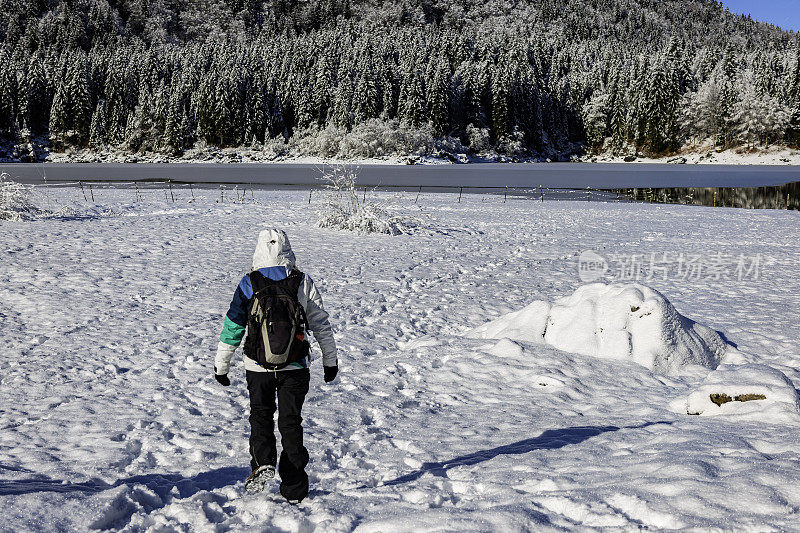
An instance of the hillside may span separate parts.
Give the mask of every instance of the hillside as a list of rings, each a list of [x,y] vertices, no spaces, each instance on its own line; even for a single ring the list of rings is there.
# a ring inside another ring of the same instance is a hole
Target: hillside
[[[328,157],[376,157],[411,154],[460,153],[555,157],[577,152],[666,154],[709,139],[718,148],[780,144],[797,145],[800,141],[800,57],[796,34],[728,12],[717,1],[585,1],[423,1],[103,0],[0,0],[0,9],[6,14],[0,27],[0,160],[40,160],[51,151],[86,149],[175,155],[196,147],[253,147],[274,156],[309,155]]]

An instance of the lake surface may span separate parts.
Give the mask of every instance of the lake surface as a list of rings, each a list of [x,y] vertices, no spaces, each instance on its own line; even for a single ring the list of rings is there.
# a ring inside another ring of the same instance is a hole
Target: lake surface
[[[526,164],[479,163],[473,164],[414,165],[362,165],[357,169],[359,186],[415,188],[419,187],[466,188],[506,187],[593,188],[600,189],[646,187],[748,187],[771,186],[800,181],[800,166],[700,165],[613,163],[540,163]],[[323,166],[318,164],[282,163],[258,164],[242,163],[207,164],[201,163],[146,164],[90,163],[29,163],[25,164],[0,164],[0,172],[8,173],[11,179],[25,183],[41,184],[45,175],[48,182],[67,181],[167,181],[214,184],[241,183],[260,185],[318,185]]]

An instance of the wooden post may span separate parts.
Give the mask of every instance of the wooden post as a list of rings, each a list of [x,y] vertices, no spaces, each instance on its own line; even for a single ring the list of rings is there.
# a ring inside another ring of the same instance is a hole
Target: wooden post
[[[254,192],[253,185],[254,184],[250,183],[251,195],[251,199],[253,203],[255,203]]]
[[[415,204],[417,204],[421,193],[422,187],[420,184],[418,191],[418,193],[415,199]]]
[[[89,184],[90,192],[92,203],[96,202],[95,201],[93,193],[93,188],[91,184]]]
[[[193,202],[195,199],[193,191],[193,186],[191,182],[190,185],[190,189]]]
[[[461,201],[462,194],[463,190],[463,187],[460,187],[458,201],[459,204]]]
[[[313,189],[310,189],[309,192],[308,203],[310,206],[311,202],[312,194]]]
[[[508,186],[505,186],[504,199],[504,203],[506,203],[508,190]]]
[[[363,197],[362,204],[365,204],[366,200],[367,187],[365,185],[363,193]]]
[[[171,180],[168,180],[169,188],[170,193],[173,204],[175,202],[175,198],[173,192],[171,182]]]
[[[222,185],[220,185],[220,189],[221,197],[220,203],[224,203],[224,186]]]
[[[88,204],[88,200],[86,196],[84,188],[81,181],[79,181],[79,185],[80,187],[85,200],[85,202],[87,202]]]

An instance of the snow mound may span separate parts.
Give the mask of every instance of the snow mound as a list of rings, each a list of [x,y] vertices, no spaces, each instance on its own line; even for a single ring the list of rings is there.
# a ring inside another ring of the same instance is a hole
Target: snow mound
[[[716,368],[726,351],[726,343],[717,332],[681,315],[661,293],[649,287],[638,284],[611,284],[595,283],[580,287],[571,295],[553,302],[535,301],[522,309],[502,316],[468,332],[467,336],[472,338],[495,339],[505,338],[534,343],[545,343],[563,351],[610,359],[628,359],[660,373],[669,373],[688,365],[699,365],[709,368]]]
[[[798,404],[798,395],[790,379],[780,371],[769,366],[758,364],[730,365],[726,364],[720,366],[708,375],[700,385],[686,397],[673,402],[672,406],[675,411],[692,415],[712,416],[721,415],[744,419],[751,418],[759,421],[778,422],[790,419],[796,420],[800,412]]]

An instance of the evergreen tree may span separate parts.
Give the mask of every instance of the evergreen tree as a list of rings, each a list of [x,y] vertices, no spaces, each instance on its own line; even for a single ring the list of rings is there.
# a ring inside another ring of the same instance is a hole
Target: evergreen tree
[[[791,145],[800,146],[800,43],[797,44],[793,66],[790,72],[790,77],[788,85],[787,100],[789,107],[789,114],[786,127],[786,140]]]
[[[511,131],[510,125],[509,106],[509,94],[508,79],[505,73],[505,67],[501,66],[495,70],[492,78],[491,93],[491,106],[492,128],[493,135],[497,139],[501,138]]]
[[[586,139],[590,146],[595,150],[601,148],[606,137],[606,130],[608,119],[608,112],[607,107],[609,99],[609,94],[598,89],[592,96],[583,109],[583,121],[586,134]]]
[[[448,113],[449,89],[449,75],[445,60],[438,60],[431,82],[429,85],[428,97],[429,115],[431,124],[436,135],[443,135],[449,131],[450,126]]]
[[[354,123],[360,123],[372,118],[377,117],[379,104],[377,88],[371,72],[371,64],[365,63],[360,71],[353,95],[352,103]]]
[[[313,114],[316,125],[320,127],[324,127],[328,119],[328,115],[332,106],[331,91],[333,84],[332,75],[329,63],[325,55],[322,55],[315,65],[314,84],[312,92],[312,102]]]
[[[65,82],[58,85],[51,105],[49,121],[49,132],[50,140],[56,148],[63,146],[65,136],[67,132],[67,118],[68,112],[65,92]]]
[[[77,53],[73,58],[67,71],[67,79],[65,89],[66,98],[68,103],[67,108],[69,114],[67,120],[71,133],[71,142],[82,145],[88,141],[92,115],[92,109],[90,99],[89,88],[85,58]]]
[[[92,115],[89,138],[89,146],[93,148],[100,148],[105,147],[108,141],[106,127],[105,102],[101,100],[98,102]]]
[[[185,119],[181,96],[178,90],[174,90],[170,96],[167,109],[162,144],[164,150],[168,153],[177,155],[183,152],[184,146],[184,129]]]
[[[401,109],[401,119],[405,120],[408,124],[415,126],[419,126],[426,122],[426,112],[425,95],[423,86],[422,77],[417,71],[411,70],[404,86],[404,90],[401,94],[401,99],[398,105]]]
[[[10,60],[6,59],[0,59],[0,135],[12,139],[16,138],[16,129],[15,118],[17,115],[17,105],[16,100],[17,92],[15,74],[10,65]]]
[[[341,127],[350,128],[353,123],[353,117],[351,107],[353,96],[353,86],[349,70],[343,61],[337,71],[337,84],[331,117],[334,124]]]
[[[47,93],[47,83],[42,65],[40,60],[36,55],[28,62],[28,67],[25,73],[25,85],[26,87],[24,99],[23,109],[21,110],[29,127],[34,134],[40,133],[46,131],[48,126],[47,122],[49,107]]]

